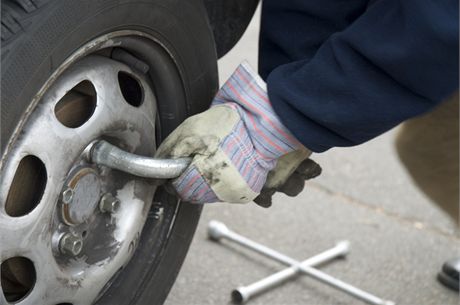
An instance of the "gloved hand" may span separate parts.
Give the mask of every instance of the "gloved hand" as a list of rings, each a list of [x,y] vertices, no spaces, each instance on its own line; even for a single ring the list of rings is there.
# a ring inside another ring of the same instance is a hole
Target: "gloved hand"
[[[300,149],[291,152],[279,158],[276,166],[268,175],[267,180],[259,195],[254,200],[255,203],[263,207],[267,208],[272,205],[272,196],[277,192],[281,192],[292,197],[296,196],[304,189],[305,181],[316,177],[321,174],[321,167],[315,162],[309,158],[311,152],[307,149]]]
[[[267,179],[268,173],[275,167],[277,159],[293,150],[306,150],[290,133],[277,117],[268,99],[264,81],[244,62],[238,68],[217,94],[209,110],[189,118],[180,125],[162,144],[159,148],[156,155],[160,157],[169,157],[176,158],[190,156],[194,157],[192,163],[180,177],[172,181],[172,185],[182,200],[197,203],[207,203],[221,201],[236,203],[245,203],[254,200],[260,193]]]

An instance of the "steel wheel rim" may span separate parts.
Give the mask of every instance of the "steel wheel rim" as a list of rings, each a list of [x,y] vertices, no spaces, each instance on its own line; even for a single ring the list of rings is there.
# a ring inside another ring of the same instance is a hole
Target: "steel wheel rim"
[[[19,144],[25,140],[18,136],[19,132],[15,133],[2,160],[1,166],[3,178],[0,187],[0,231],[5,232],[10,216],[5,214],[5,203],[7,198],[9,186],[13,179],[13,174],[23,155],[33,152],[40,160],[45,159],[48,179],[47,183],[52,183],[54,187],[52,192],[44,191],[42,201],[55,202],[45,207],[40,204],[27,215],[14,219],[24,221],[29,226],[33,225],[32,217],[40,217],[41,222],[52,223],[53,231],[58,231],[62,223],[55,224],[59,213],[59,202],[68,174],[75,169],[76,164],[81,161],[80,156],[84,147],[94,139],[104,137],[132,151],[145,154],[153,154],[155,147],[154,139],[156,110],[155,105],[155,97],[145,76],[125,65],[99,56],[86,56],[99,49],[110,46],[112,38],[135,34],[146,38],[144,33],[129,31],[119,31],[96,39],[80,49],[63,64],[50,79],[31,106],[31,114],[20,123],[17,130],[24,130],[28,128],[28,124],[33,121],[33,115],[40,117],[37,111],[47,111],[48,115],[52,114],[56,117],[53,107],[43,107],[43,100],[51,100],[50,105],[56,106],[56,100],[67,91],[69,86],[82,81],[90,77],[95,85],[98,100],[107,100],[111,97],[101,96],[100,92],[104,86],[92,76],[87,74],[88,69],[98,67],[99,74],[103,71],[107,74],[123,71],[137,80],[143,89],[143,103],[139,106],[134,106],[122,100],[119,91],[116,100],[121,101],[122,109],[103,109],[104,104],[99,102],[88,120],[83,123],[81,127],[71,128],[64,126],[51,126],[43,123],[42,130],[47,126],[49,130],[57,130],[62,131],[66,139],[78,137],[74,142],[79,142],[75,149],[67,149],[67,159],[72,161],[60,163],[53,159],[55,165],[47,165],[52,159],[47,157],[45,152],[35,152],[29,145],[29,151]],[[125,209],[122,214],[126,216],[133,215],[143,215],[139,220],[140,225],[134,228],[126,229],[124,235],[129,234],[123,241],[121,248],[117,253],[127,251],[122,260],[119,256],[112,257],[110,271],[103,276],[94,269],[85,273],[100,280],[88,282],[87,289],[80,289],[86,285],[80,276],[81,270],[67,268],[68,275],[64,289],[55,289],[62,291],[53,297],[58,302],[70,302],[74,304],[85,304],[94,302],[102,288],[116,272],[126,264],[134,251],[141,230],[154,193],[154,188],[142,180],[146,200],[134,210],[135,205],[127,205],[128,199],[121,198],[121,204]],[[1,258],[2,262],[9,257],[24,256],[34,261],[37,279],[35,286],[18,304],[27,304],[40,295],[37,283],[44,279],[42,266],[38,263],[40,256],[29,251],[24,247],[13,247],[15,242],[2,240]],[[43,246],[42,254],[46,253],[52,255],[57,264],[56,272],[60,271],[62,276],[62,263],[56,257],[56,240],[59,240],[59,234],[51,234],[48,238],[49,244]],[[126,113],[133,113],[135,118],[129,122],[132,126],[132,130],[125,135],[109,123],[119,120],[114,115],[126,117]],[[147,132],[151,135],[152,142],[137,140],[132,142],[132,135],[141,130],[145,133],[139,137],[143,138]],[[112,111],[111,121],[100,114],[104,111]],[[56,170],[52,166],[61,168],[62,175],[55,174]],[[45,283],[48,288],[52,286],[49,280],[50,275]],[[93,127],[96,120],[99,127],[96,131]],[[56,85],[60,83],[66,83],[65,87]],[[56,145],[52,146],[48,150],[56,149]],[[101,119],[105,119],[105,123],[101,125]],[[100,268],[100,261],[95,261],[92,265],[99,263]],[[115,83],[113,76],[110,82]],[[77,283],[80,288],[75,290]],[[73,64],[78,61],[78,66]],[[84,128],[86,133],[81,133]]]

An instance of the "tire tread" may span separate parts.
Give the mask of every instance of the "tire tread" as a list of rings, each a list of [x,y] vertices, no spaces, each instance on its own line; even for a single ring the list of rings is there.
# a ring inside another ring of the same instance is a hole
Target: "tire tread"
[[[17,37],[21,36],[20,33],[25,32],[27,28],[32,22],[31,20],[43,6],[52,0],[1,0],[1,31],[2,53],[5,51],[6,47],[14,41]]]

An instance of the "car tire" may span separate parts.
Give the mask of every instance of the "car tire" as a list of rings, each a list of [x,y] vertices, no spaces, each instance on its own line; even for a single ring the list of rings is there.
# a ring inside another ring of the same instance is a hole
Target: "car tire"
[[[206,12],[200,0],[186,1],[156,0],[80,0],[2,0],[1,39],[1,156],[0,171],[1,175],[15,142],[21,135],[30,115],[40,104],[40,98],[46,90],[45,84],[65,71],[65,65],[84,44],[89,48],[85,52],[109,57],[115,46],[125,50],[150,67],[147,74],[156,94],[160,132],[156,135],[158,144],[187,117],[204,110],[209,106],[218,86],[216,53],[212,34],[207,19]],[[97,300],[96,304],[162,304],[168,295],[187,252],[199,219],[201,207],[181,202],[175,197],[160,189],[156,192],[154,201],[166,203],[165,220],[160,227],[153,219],[158,215],[154,205],[150,211],[135,253],[129,263],[108,283]],[[131,35],[110,39],[97,46],[87,44],[101,36],[125,31],[135,31],[146,35],[138,39]],[[0,263],[6,258],[0,255]],[[28,304],[26,295],[23,304]],[[58,304],[72,304],[64,301]]]

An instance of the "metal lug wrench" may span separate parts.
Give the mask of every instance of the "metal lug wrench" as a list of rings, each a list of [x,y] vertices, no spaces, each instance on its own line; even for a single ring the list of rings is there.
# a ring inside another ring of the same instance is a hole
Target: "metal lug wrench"
[[[301,273],[297,266],[292,266],[246,286],[239,287],[232,292],[232,298],[235,303],[244,303],[252,297],[280,284]],[[346,256],[350,250],[350,245],[349,241],[340,241],[332,248],[310,258],[305,260],[301,264],[301,266],[305,266],[314,267],[330,261],[336,258]]]
[[[87,159],[91,162],[102,165],[138,176],[146,178],[165,179],[171,179],[180,176],[189,165],[192,159],[190,158],[168,159],[160,159],[136,155],[125,151],[103,140],[99,140],[94,142],[85,150]]]
[[[208,228],[208,233],[211,239],[218,241],[223,238],[227,239],[252,250],[278,261],[284,264],[298,268],[301,272],[310,276],[328,285],[366,302],[375,305],[395,305],[395,303],[391,301],[382,299],[351,285],[333,277],[323,272],[308,266],[302,266],[302,263],[295,260],[281,253],[267,247],[242,236],[228,229],[223,223],[216,221],[210,221]]]

